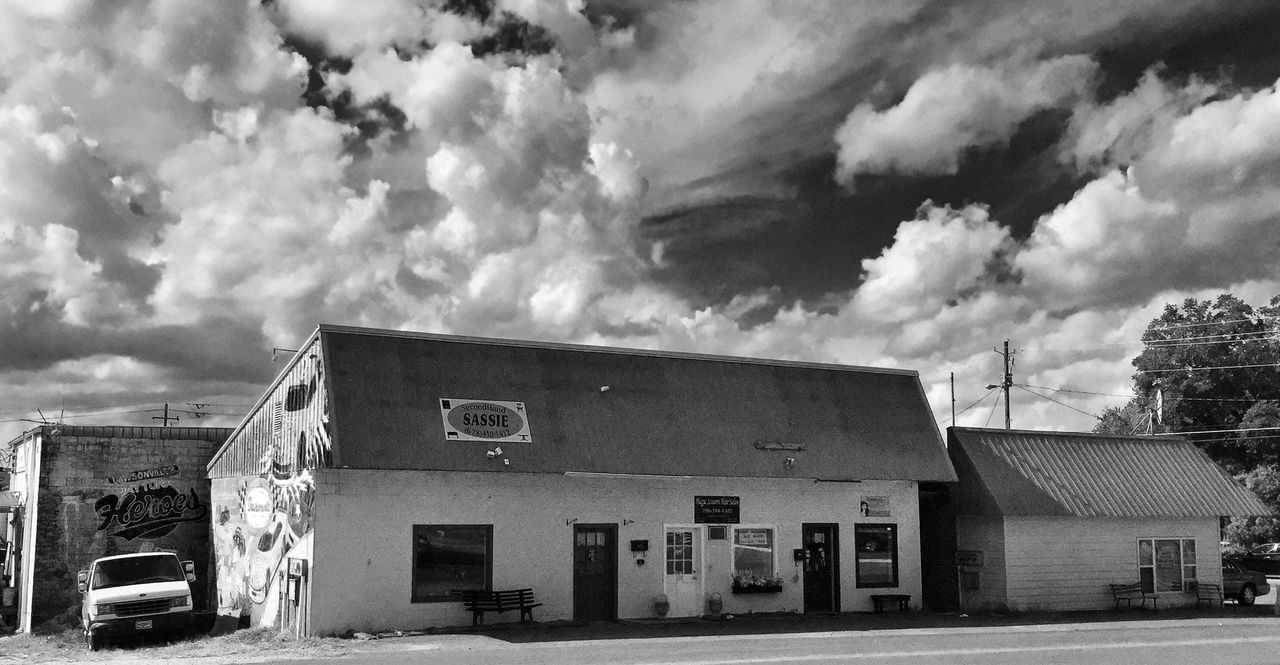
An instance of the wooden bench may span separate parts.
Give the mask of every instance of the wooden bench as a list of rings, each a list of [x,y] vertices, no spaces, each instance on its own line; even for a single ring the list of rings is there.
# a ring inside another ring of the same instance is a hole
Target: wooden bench
[[[521,589],[494,591],[468,590],[460,591],[466,610],[473,614],[473,626],[483,624],[483,616],[485,612],[493,612],[520,611],[520,621],[532,620],[532,609],[543,604],[535,602],[531,588]]]
[[[1157,604],[1157,596],[1143,591],[1140,582],[1136,582],[1129,584],[1108,584],[1109,588],[1115,602],[1115,609],[1119,609],[1119,604],[1121,600],[1126,601],[1128,607],[1132,607],[1133,600],[1140,600],[1143,608],[1148,598],[1152,601],[1153,609],[1158,609]]]
[[[1194,584],[1194,588],[1196,595],[1196,607],[1199,608],[1201,601],[1208,601],[1211,608],[1216,601],[1219,606],[1223,606],[1223,593],[1221,584],[1198,582]]]
[[[883,612],[886,601],[891,603],[896,602],[900,611],[907,611],[909,607],[909,603],[911,596],[908,594],[872,594],[871,597],[874,608],[874,612],[879,613]]]

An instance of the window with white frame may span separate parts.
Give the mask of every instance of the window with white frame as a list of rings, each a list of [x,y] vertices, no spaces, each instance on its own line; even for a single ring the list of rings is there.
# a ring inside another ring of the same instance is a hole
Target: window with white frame
[[[695,570],[693,558],[694,554],[693,538],[694,534],[692,530],[672,530],[666,532],[666,573],[670,575],[684,575],[693,574]]]
[[[1138,561],[1139,579],[1143,590],[1150,593],[1165,591],[1188,591],[1191,583],[1197,579],[1196,552],[1195,540],[1183,538],[1144,538],[1138,540]]]
[[[734,578],[745,580],[755,579],[760,580],[775,578],[775,533],[773,527],[735,527],[733,533],[733,544],[732,551]]]

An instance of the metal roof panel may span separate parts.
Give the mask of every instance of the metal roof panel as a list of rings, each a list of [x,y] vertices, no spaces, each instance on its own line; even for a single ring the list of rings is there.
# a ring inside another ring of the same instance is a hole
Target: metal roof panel
[[[1067,514],[1084,517],[1115,517],[1237,515],[1271,514],[1270,508],[1193,444],[1180,437],[1125,437],[1078,433],[1020,431],[967,428],[949,429],[951,457],[962,456],[971,461],[960,483],[980,483],[1001,515]],[[1055,507],[1044,504],[1047,498]]]

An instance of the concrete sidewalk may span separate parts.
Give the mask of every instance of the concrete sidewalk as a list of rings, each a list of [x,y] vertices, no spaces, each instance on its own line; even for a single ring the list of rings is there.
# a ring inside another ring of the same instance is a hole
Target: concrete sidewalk
[[[1274,622],[1280,628],[1280,621],[1271,605],[1238,606],[1229,602],[1224,607],[1153,610],[1129,609],[1079,612],[984,614],[909,612],[819,614],[744,614],[697,618],[625,620],[608,622],[579,623],[563,621],[491,624],[479,627],[457,627],[381,634],[376,637],[480,636],[509,643],[522,643],[649,638],[864,631],[927,630],[960,630],[986,628],[1042,626],[1047,628],[1070,629],[1072,625],[1092,625],[1137,622],[1218,621]]]

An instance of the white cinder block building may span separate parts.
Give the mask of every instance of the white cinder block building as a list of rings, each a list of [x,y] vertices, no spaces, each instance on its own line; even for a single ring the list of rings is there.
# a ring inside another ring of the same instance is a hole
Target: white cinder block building
[[[953,428],[948,430],[948,450],[959,479],[955,492],[956,530],[962,606],[968,610],[1056,611],[1098,609],[1114,606],[1108,585],[1139,582],[1161,608],[1195,604],[1194,582],[1222,583],[1219,517],[1270,513],[1269,508],[1190,442],[1177,437],[1125,437],[1072,433]]]
[[[280,622],[302,634],[470,624],[456,591],[533,588],[537,621],[654,617],[664,595],[670,616],[769,611],[870,611],[872,593],[908,594],[919,608],[922,588],[919,484],[956,480],[915,372],[468,338],[320,326],[210,463],[219,614],[253,624]],[[519,613],[504,613],[485,621],[517,621]]]

